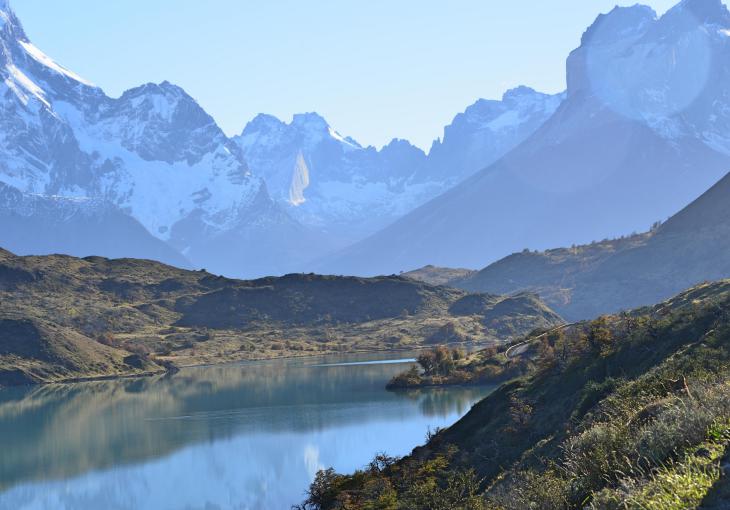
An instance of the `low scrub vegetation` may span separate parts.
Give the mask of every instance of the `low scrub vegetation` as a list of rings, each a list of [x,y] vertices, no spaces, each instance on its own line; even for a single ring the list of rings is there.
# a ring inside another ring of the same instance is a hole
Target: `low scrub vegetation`
[[[439,347],[420,360],[421,368],[399,377],[431,380],[486,366],[504,367],[516,364],[522,374],[511,378],[453,426],[435,434],[409,456],[347,475],[330,472],[315,483],[303,508],[315,510],[387,508],[396,509],[488,509],[500,510],[589,508],[594,509],[653,509],[722,508],[720,501],[730,493],[724,471],[730,451],[730,282],[698,286],[658,306],[610,316],[535,336],[523,353],[509,361],[500,349],[463,358]],[[327,490],[314,490],[318,483]]]
[[[300,274],[249,281],[233,280],[200,271],[186,271],[149,261],[125,259],[109,260],[97,257],[82,259],[64,256],[18,257],[0,249],[0,337],[8,339],[0,353],[0,385],[63,381],[78,378],[141,374],[162,371],[171,366],[361,351],[412,350],[436,343],[486,344],[520,335],[535,327],[558,323],[562,320],[533,296],[478,296],[480,308],[466,309],[462,303],[474,299],[465,291],[434,286],[398,276],[371,278],[340,277]]]

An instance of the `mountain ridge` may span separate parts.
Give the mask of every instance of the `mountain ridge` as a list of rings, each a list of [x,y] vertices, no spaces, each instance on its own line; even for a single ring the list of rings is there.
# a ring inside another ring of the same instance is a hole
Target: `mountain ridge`
[[[465,278],[451,280],[449,284],[473,291],[506,293],[527,291],[539,293],[551,306],[568,320],[584,319],[604,314],[646,305],[665,299],[689,286],[730,276],[730,247],[727,240],[730,230],[730,173],[691,204],[648,232],[614,240],[606,240],[588,245],[534,252],[529,250],[511,255]]]
[[[154,261],[134,259],[78,258],[61,255],[20,257],[0,248],[0,385],[66,381],[80,378],[127,375],[161,371],[178,365],[194,365],[268,358],[345,352],[411,349],[437,341],[456,342],[470,345],[504,341],[535,329],[562,323],[562,319],[533,295],[504,296],[474,295],[462,290],[429,285],[396,276],[369,279],[308,274],[295,274],[251,280],[234,280],[202,271],[183,270]]]
[[[730,53],[726,32],[730,27],[726,14],[705,24],[698,24],[689,12],[674,8],[658,19],[649,8],[618,8],[598,18],[587,31],[580,47],[570,53],[566,65],[568,95],[553,115],[524,142],[495,163],[368,238],[323,260],[317,269],[334,273],[383,274],[429,265],[452,267],[479,267],[527,247],[535,249],[586,243],[594,239],[617,237],[628,232],[645,230],[656,221],[664,220],[706,191],[730,170],[730,155],[725,144],[730,130],[728,79],[723,56]],[[675,38],[665,38],[665,31],[675,31]],[[676,66],[664,65],[676,55]],[[632,36],[615,37],[622,29]]]
[[[503,155],[536,130],[555,110],[564,98],[564,94],[548,95],[523,86],[507,91],[500,100],[479,100],[455,116],[451,124],[445,127],[443,140],[435,140],[428,154],[403,139],[394,139],[379,149],[372,146],[364,147],[352,138],[341,135],[321,116],[314,112],[294,115],[288,124],[269,114],[258,114],[234,140],[241,148],[253,171],[267,182],[274,198],[294,217],[305,225],[323,229],[340,238],[340,247],[375,232],[419,205],[453,187],[479,168]]]
[[[263,180],[251,174],[240,151],[196,101],[181,88],[166,81],[159,84],[145,84],[127,91],[117,98],[110,98],[99,88],[57,64],[29,41],[19,20],[5,2],[0,33],[0,87],[4,92],[0,106],[1,146],[5,154],[0,160],[0,181],[24,194],[66,197],[71,200],[88,199],[106,202],[144,227],[151,237],[179,252],[175,259],[200,267],[223,268],[232,275],[285,272],[299,266],[323,246],[309,230],[301,227],[271,200]],[[4,240],[0,232],[0,242],[10,242],[21,253],[49,253],[60,251],[82,256],[106,252],[104,246],[93,247],[94,237],[77,226],[66,231],[78,235],[40,252],[38,243],[21,246],[17,238]],[[118,240],[127,245],[124,254],[153,259],[158,252],[136,244],[143,235]],[[225,242],[230,250],[211,254],[210,245]],[[266,248],[279,236],[277,251]],[[313,245],[309,253],[303,253],[301,246]],[[235,244],[229,244],[233,231]],[[106,228],[114,231],[112,222]]]
[[[557,107],[564,96],[540,94],[524,86],[507,92],[500,101],[479,100],[456,117],[432,148],[432,159],[405,140],[395,139],[381,149],[360,146],[353,138],[341,135],[317,113],[296,114],[288,124],[270,115],[255,116],[238,136],[227,138],[212,117],[182,88],[169,82],[141,84],[112,99],[99,87],[58,64],[31,43],[7,1],[1,5],[2,23],[0,34],[0,87],[6,92],[0,108],[0,147],[5,151],[0,161],[0,181],[24,194],[100,199],[143,226],[151,236],[173,248],[194,267],[205,267],[234,276],[258,276],[310,269],[314,260],[372,234],[414,208],[459,182],[477,167],[499,157],[535,130]],[[49,251],[38,252],[38,243],[24,247],[15,239],[7,239],[17,251],[28,254],[61,251],[83,256],[94,252],[74,246],[72,237]],[[149,259],[156,255],[135,244],[140,238],[128,242],[132,254]]]

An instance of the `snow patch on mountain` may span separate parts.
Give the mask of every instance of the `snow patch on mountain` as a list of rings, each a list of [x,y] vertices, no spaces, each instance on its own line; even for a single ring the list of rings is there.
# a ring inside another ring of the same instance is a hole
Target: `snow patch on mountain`
[[[127,91],[119,98],[108,97],[98,87],[57,63],[29,41],[14,13],[2,2],[0,32],[0,181],[28,196],[53,197],[44,203],[55,203],[60,200],[102,202],[116,209],[110,220],[141,236],[131,224],[120,219],[120,215],[127,214],[158,239],[180,250],[191,248],[193,253],[204,253],[203,247],[217,237],[234,231],[243,237],[265,225],[272,236],[279,228],[286,229],[289,242],[296,242],[298,225],[276,208],[268,195],[264,182],[249,171],[239,147],[227,138],[211,117],[183,89],[167,82],[145,85]],[[258,256],[254,239],[250,238],[246,254],[230,252],[226,255],[242,264]],[[231,268],[236,265],[219,256],[216,262]],[[205,257],[192,262],[215,268]],[[267,272],[266,263],[257,265],[257,271]],[[241,267],[236,274],[246,275],[246,267]],[[287,248],[281,243],[282,257]]]
[[[599,16],[583,35],[581,47],[572,52],[568,60],[568,90],[570,95],[585,95],[597,99],[600,104],[618,114],[645,123],[660,136],[675,143],[687,138],[698,138],[715,150],[730,154],[728,135],[730,126],[730,68],[723,64],[730,55],[730,12],[720,0],[683,0],[659,18],[653,10],[645,6],[617,7],[607,14]]]
[[[27,107],[33,98],[40,102],[43,105],[50,108],[50,104],[48,101],[42,88],[38,85],[13,64],[8,64],[6,67],[9,75],[4,82],[15,94],[20,101]]]
[[[28,41],[19,40],[19,43],[26,52],[39,63],[55,71],[60,74],[64,75],[71,79],[90,87],[94,87],[94,84],[84,79],[75,73],[59,65],[34,45]],[[0,4],[0,10],[2,7]]]
[[[530,136],[557,108],[564,98],[564,94],[552,95],[541,94],[527,87],[520,87],[507,92],[500,101],[480,100],[456,117],[453,124],[445,129],[444,142],[436,141],[428,156],[405,140],[394,140],[380,150],[373,147],[364,147],[351,138],[343,136],[316,113],[296,114],[288,124],[270,115],[260,114],[250,121],[241,134],[233,139],[240,148],[252,171],[264,179],[274,199],[284,205],[291,214],[304,224],[327,230],[347,242],[367,236],[458,183],[476,171],[493,162]]]
[[[288,124],[270,115],[259,115],[249,122],[242,133],[234,139],[254,173],[262,177],[274,199],[286,207],[290,214],[306,225],[327,230],[344,244],[374,231],[393,219],[395,214],[393,204],[401,203],[403,208],[411,209],[432,195],[414,198],[419,192],[412,188],[418,172],[425,166],[425,153],[406,142],[398,141],[379,151],[372,147],[363,147],[351,138],[341,135],[322,117],[315,113],[296,114]]]
[[[289,193],[289,203],[294,206],[298,206],[302,204],[306,201],[304,193],[310,183],[309,176],[309,170],[303,155],[301,151],[300,151],[297,157],[295,165],[294,172]]]
[[[445,179],[455,184],[492,163],[523,142],[550,118],[566,97],[566,93],[556,94],[544,94],[523,86],[506,91],[501,100],[490,100],[480,99],[454,118],[453,122],[445,128],[443,139],[434,142],[429,153],[430,174]]]

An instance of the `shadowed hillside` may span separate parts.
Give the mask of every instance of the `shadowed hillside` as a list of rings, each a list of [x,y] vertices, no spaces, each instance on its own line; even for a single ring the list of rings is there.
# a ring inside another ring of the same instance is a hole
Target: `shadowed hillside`
[[[521,291],[536,292],[551,306],[568,320],[583,319],[660,301],[692,285],[730,276],[730,176],[726,176],[698,199],[651,232],[614,240],[608,240],[587,245],[536,252],[527,251],[511,255],[466,278],[453,280],[450,284],[472,291],[506,293]]]
[[[531,294],[506,297],[480,295],[481,306],[464,308],[463,304],[474,297],[463,290],[434,286],[395,276],[370,279],[299,274],[250,281],[232,280],[202,271],[187,271],[147,260],[91,258],[81,259],[65,256],[19,257],[0,249],[0,384],[18,384],[156,372],[180,365],[338,352],[409,349],[429,343],[477,343],[507,340],[536,328],[561,323],[561,319]]]

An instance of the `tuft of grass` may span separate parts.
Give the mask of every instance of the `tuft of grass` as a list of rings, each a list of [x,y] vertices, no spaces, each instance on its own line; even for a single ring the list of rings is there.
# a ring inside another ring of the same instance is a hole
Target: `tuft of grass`
[[[679,510],[698,507],[706,498],[710,490],[720,478],[721,474],[720,462],[727,449],[730,438],[730,421],[716,422],[708,429],[707,440],[668,465],[657,469],[649,479],[642,484],[636,484],[626,480],[620,489],[606,489],[597,494],[591,505],[591,509],[598,510],[626,509],[633,510]]]

